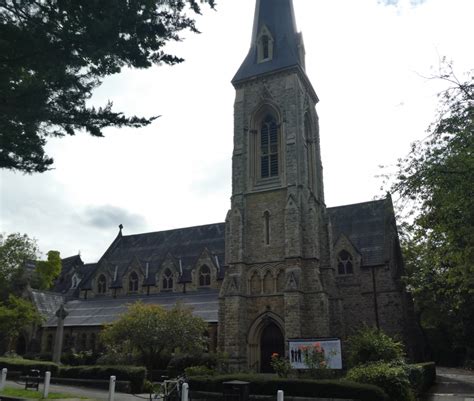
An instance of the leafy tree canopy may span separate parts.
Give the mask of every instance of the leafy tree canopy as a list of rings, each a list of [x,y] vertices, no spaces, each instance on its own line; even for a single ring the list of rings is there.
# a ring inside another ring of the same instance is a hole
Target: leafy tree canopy
[[[46,261],[37,261],[36,264],[37,286],[41,289],[47,289],[51,288],[54,280],[58,277],[61,272],[62,265],[60,257],[60,252],[52,250],[48,252],[47,259]]]
[[[445,331],[454,348],[460,348],[474,357],[474,258],[474,71],[467,74],[465,79],[459,79],[455,74],[451,64],[444,60],[438,78],[448,83],[449,87],[439,95],[440,103],[438,116],[429,129],[427,138],[412,145],[411,154],[398,162],[398,172],[391,192],[398,192],[405,206],[410,206],[408,223],[405,224],[403,242],[409,282],[424,328],[435,328]]]
[[[198,32],[193,18],[185,13],[201,14],[200,3],[207,3],[214,9],[214,0],[63,0],[2,0],[0,6],[0,168],[30,172],[43,172],[51,167],[53,160],[45,154],[44,147],[48,136],[74,135],[79,129],[84,129],[94,136],[103,136],[104,127],[140,127],[151,123],[156,118],[128,117],[112,110],[111,102],[100,108],[87,106],[87,101],[106,76],[120,72],[123,67],[146,68],[159,63],[171,64],[180,63],[182,59],[165,51],[166,42],[180,40],[180,33],[184,30]]]
[[[124,314],[114,323],[103,330],[101,334],[102,342],[109,349],[126,353],[137,353],[147,367],[151,367],[154,361],[160,359],[165,353],[169,354],[177,349],[184,352],[198,352],[203,351],[206,343],[205,333],[208,327],[204,320],[193,315],[190,309],[179,304],[168,310],[158,305],[148,305],[138,302],[129,307],[128,311]]]
[[[7,236],[0,234],[0,299],[6,299],[8,294],[13,293],[20,294],[26,285],[25,268],[25,264],[29,261],[33,261],[37,259],[39,255],[39,249],[36,240],[29,238],[26,234],[14,233]]]
[[[10,295],[7,302],[0,303],[0,338],[4,345],[6,344],[6,349],[9,350],[13,342],[22,331],[28,328],[33,324],[37,324],[41,322],[41,317],[30,301]]]

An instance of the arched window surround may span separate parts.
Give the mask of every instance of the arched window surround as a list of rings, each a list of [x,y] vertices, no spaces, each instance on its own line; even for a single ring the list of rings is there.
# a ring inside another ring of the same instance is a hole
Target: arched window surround
[[[211,269],[206,265],[204,265],[200,267],[199,272],[199,286],[202,287],[209,287],[211,284]]]
[[[129,292],[138,292],[139,283],[139,279],[138,274],[134,271],[132,271],[129,276],[128,284],[128,288]]]
[[[98,294],[105,294],[107,290],[107,280],[104,274],[100,274],[97,281],[97,290]]]
[[[174,278],[171,269],[167,268],[163,271],[161,283],[163,292],[164,291],[173,291],[174,287]]]
[[[348,250],[343,249],[338,253],[337,260],[337,274],[340,275],[353,275],[354,273],[354,260],[350,252],[346,251]]]
[[[272,60],[274,55],[274,39],[269,29],[264,25],[261,29],[257,38],[257,63],[262,63],[267,62]]]
[[[283,127],[281,114],[278,107],[270,101],[266,101],[258,107],[252,115],[250,123],[251,128],[249,134],[249,170],[251,187],[258,189],[261,187],[269,188],[281,185],[284,179],[284,174],[285,170],[284,165],[285,146],[283,138]]]

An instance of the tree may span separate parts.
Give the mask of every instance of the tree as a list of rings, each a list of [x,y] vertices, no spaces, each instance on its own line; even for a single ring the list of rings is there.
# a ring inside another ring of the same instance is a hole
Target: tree
[[[104,77],[120,72],[123,67],[147,68],[154,64],[164,63],[171,65],[182,62],[181,58],[168,53],[163,49],[167,42],[180,40],[180,33],[187,29],[198,33],[194,20],[185,14],[190,10],[197,15],[201,13],[200,3],[207,3],[214,9],[214,0],[61,0],[1,0],[0,8],[0,167],[29,173],[47,171],[54,161],[45,154],[44,147],[47,137],[60,137],[66,135],[75,135],[78,130],[84,129],[94,136],[103,136],[103,129],[107,127],[141,127],[149,124],[156,118],[126,117],[121,113],[112,111],[111,102],[97,109],[86,104],[94,89],[100,85]]]
[[[48,290],[52,285],[54,280],[58,277],[61,271],[62,265],[59,252],[51,250],[48,253],[46,261],[36,261],[36,272],[38,280],[38,288]]]
[[[398,162],[398,171],[391,191],[399,194],[405,205],[411,205],[408,222],[405,226],[403,241],[409,284],[424,328],[434,330],[443,344],[432,344],[439,352],[443,348],[451,355],[455,349],[465,357],[474,358],[474,255],[474,81],[473,72],[464,80],[458,79],[453,70],[452,65],[444,60],[438,78],[448,83],[449,87],[440,94],[439,116],[429,129],[427,138],[412,145],[411,154]],[[447,362],[460,362],[452,360]]]
[[[10,350],[13,343],[22,331],[28,329],[31,325],[41,323],[41,317],[33,305],[27,300],[10,295],[8,299],[8,302],[0,303],[0,339],[2,344],[6,345],[6,350]]]
[[[35,260],[38,258],[39,250],[36,240],[29,238],[26,234],[14,233],[7,236],[0,234],[0,300],[5,300],[11,292],[20,295],[26,285],[27,279],[25,275],[25,265],[27,261]]]
[[[193,315],[191,309],[178,304],[168,311],[159,305],[148,305],[138,302],[129,307],[128,311],[121,316],[116,322],[109,326],[105,327],[101,334],[102,341],[107,348],[126,353],[134,352],[138,353],[143,363],[149,368],[153,367],[153,362],[158,360],[166,353],[170,353],[178,349],[183,352],[198,352],[204,350],[206,339],[205,333],[208,327],[204,320]]]

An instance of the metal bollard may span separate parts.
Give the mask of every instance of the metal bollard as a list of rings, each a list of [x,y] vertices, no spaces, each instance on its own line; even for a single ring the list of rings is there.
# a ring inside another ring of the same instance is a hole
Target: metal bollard
[[[277,395],[277,401],[284,401],[284,392],[282,390],[278,390]]]
[[[109,392],[108,401],[114,401],[115,385],[116,380],[116,376],[110,376],[109,387]]]
[[[189,385],[188,383],[184,383],[183,382],[182,387],[181,401],[188,401],[189,395]]]
[[[8,370],[7,368],[3,368],[1,373],[0,386],[0,391],[3,391],[5,387],[7,375]]]
[[[51,373],[50,371],[46,371],[45,374],[44,383],[43,394],[43,398],[47,398],[49,393],[50,381],[51,377]]]

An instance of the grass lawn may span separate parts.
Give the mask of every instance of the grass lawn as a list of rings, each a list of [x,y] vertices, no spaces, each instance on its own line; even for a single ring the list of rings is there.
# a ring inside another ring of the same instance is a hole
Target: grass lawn
[[[0,391],[0,395],[15,397],[35,399],[43,399],[43,392],[41,391],[27,390],[15,388],[7,387],[1,393]],[[86,399],[86,397],[81,397],[74,395],[66,393],[58,393],[50,392],[47,399],[58,399],[77,398]]]

